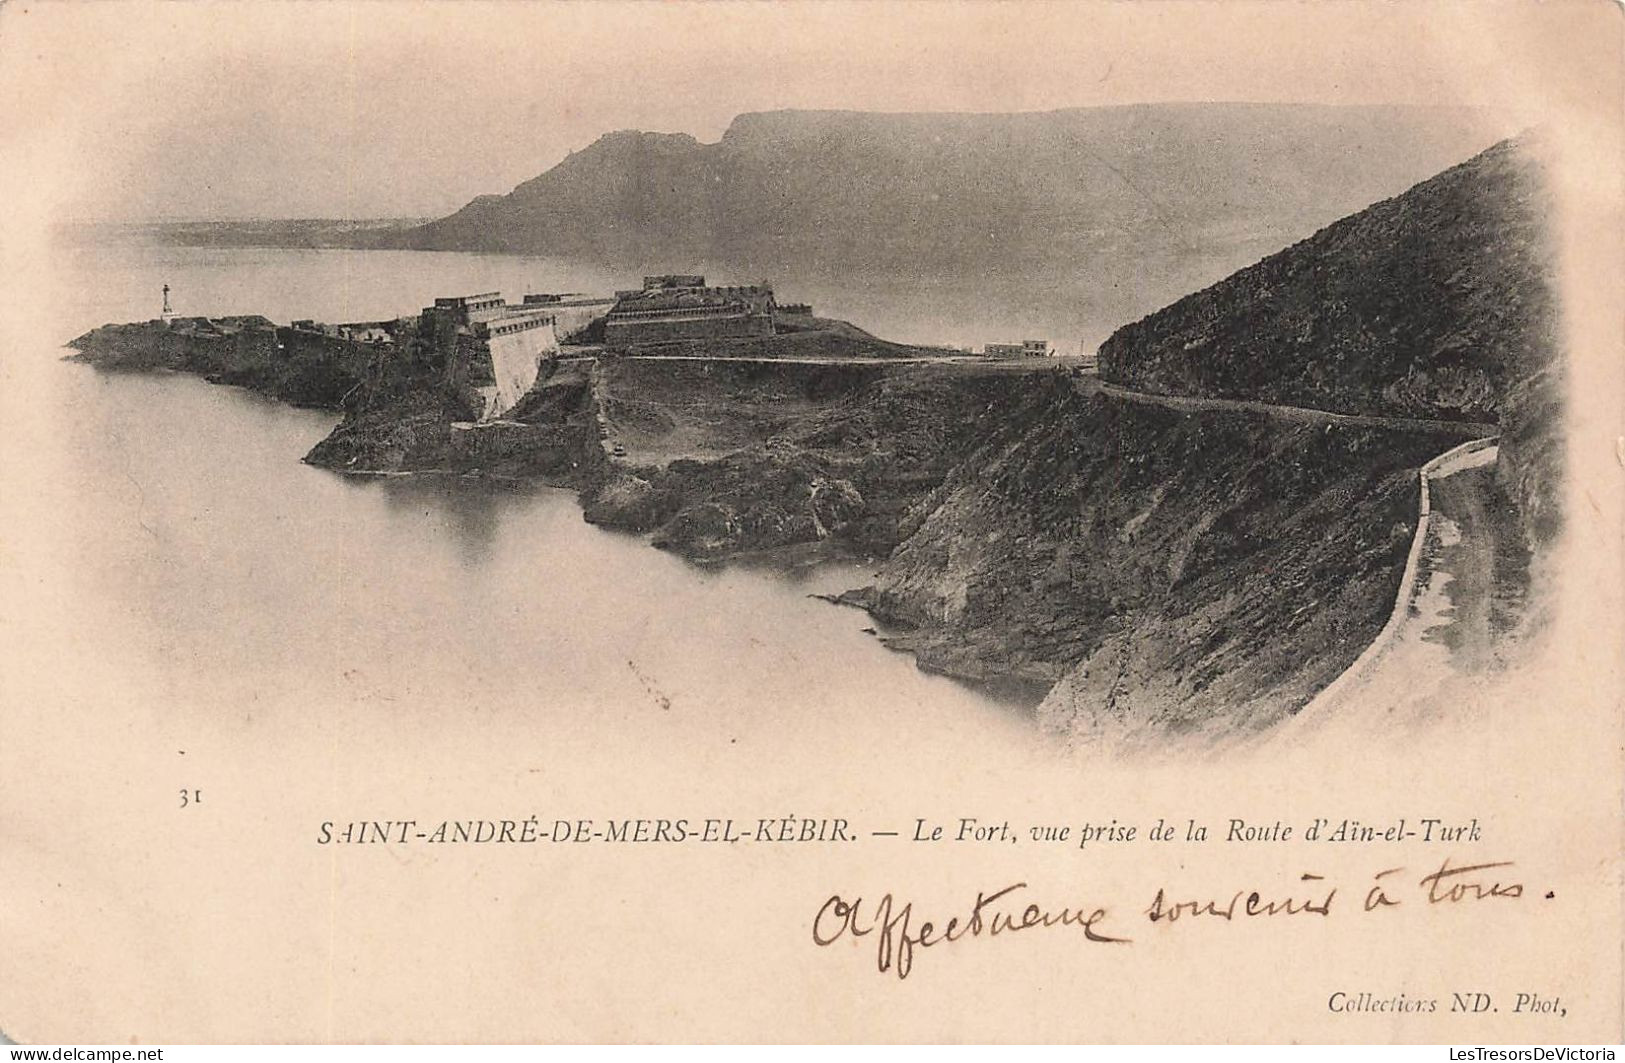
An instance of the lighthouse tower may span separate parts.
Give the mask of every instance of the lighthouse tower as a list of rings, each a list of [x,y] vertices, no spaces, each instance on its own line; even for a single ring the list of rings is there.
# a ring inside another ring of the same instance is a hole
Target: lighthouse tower
[[[172,322],[175,316],[170,303],[170,287],[167,283],[163,285],[163,299],[161,315],[161,320],[166,324]]]

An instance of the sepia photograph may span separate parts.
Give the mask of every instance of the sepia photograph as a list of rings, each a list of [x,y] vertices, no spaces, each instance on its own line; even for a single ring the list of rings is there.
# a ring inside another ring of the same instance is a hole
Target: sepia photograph
[[[988,2],[54,2],[1,7],[0,256],[0,1045],[136,1046],[611,1043],[1618,1044],[1625,1032],[1621,897],[1625,354],[1621,309],[1625,19],[1616,3]]]

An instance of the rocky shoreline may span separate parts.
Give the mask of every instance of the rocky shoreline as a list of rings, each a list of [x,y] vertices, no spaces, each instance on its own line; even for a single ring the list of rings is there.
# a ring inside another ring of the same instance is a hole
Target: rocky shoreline
[[[1414,468],[1448,446],[1451,434],[1274,424],[1268,417],[1231,413],[1187,414],[1110,398],[1051,368],[1021,373],[976,367],[660,362],[599,357],[555,362],[508,420],[478,426],[445,388],[372,386],[349,396],[341,423],[303,459],[312,465],[354,475],[434,473],[535,481],[575,490],[588,523],[638,534],[694,563],[796,567],[836,558],[874,563],[874,581],[835,599],[873,615],[883,645],[912,654],[918,665],[1034,707],[1047,728],[1073,734],[1098,712],[1144,716],[1137,703],[1160,706],[1143,725],[1176,732],[1213,718],[1257,728],[1284,717],[1337,674],[1380,627],[1392,601],[1414,517]],[[108,367],[123,361],[91,340],[82,359]],[[1209,633],[1190,647],[1192,624]],[[1319,606],[1304,624],[1303,605]]]

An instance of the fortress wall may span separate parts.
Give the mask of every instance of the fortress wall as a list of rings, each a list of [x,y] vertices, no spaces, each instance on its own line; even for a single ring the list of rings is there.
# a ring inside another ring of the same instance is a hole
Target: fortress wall
[[[494,401],[489,399],[485,415],[487,419],[499,416],[513,407],[534,385],[542,361],[557,354],[558,347],[555,329],[547,325],[510,333],[490,336],[487,340],[495,395]]]

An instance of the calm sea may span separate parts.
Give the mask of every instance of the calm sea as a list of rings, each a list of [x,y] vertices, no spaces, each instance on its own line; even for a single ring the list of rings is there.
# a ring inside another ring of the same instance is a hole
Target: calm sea
[[[72,994],[77,1035],[107,1039],[142,1033],[142,1016],[187,1004],[175,1040],[533,1036],[561,1022],[554,1014],[487,1014],[488,988],[518,979],[591,1023],[610,999],[551,960],[558,950],[591,949],[601,927],[660,909],[701,970],[768,934],[775,947],[801,955],[805,921],[830,888],[865,887],[865,862],[905,842],[916,815],[1001,815],[987,793],[1025,793],[1034,765],[1052,761],[1027,711],[925,673],[866,634],[867,616],[808,597],[867,582],[861,568],[836,565],[794,579],[743,567],[708,570],[583,522],[572,493],[448,478],[349,478],[300,463],[335,420],[183,375],[116,374],[64,361],[60,344],[95,324],[152,317],[166,281],[181,312],[359,320],[408,312],[442,291],[595,287],[620,282],[546,261],[448,254],[127,248],[66,250],[43,262],[8,317],[0,389],[0,835],[8,884],[48,906],[5,921],[14,956],[72,956],[71,964],[43,964],[34,991],[52,1001]],[[842,848],[726,847],[480,846],[441,856],[423,846],[321,846],[323,822],[537,819],[545,832],[556,820],[735,819],[794,817],[848,818],[866,843]],[[783,909],[719,933],[668,918],[721,903],[711,883],[744,876],[777,883]],[[679,971],[630,969],[627,991],[649,1001],[682,981]],[[11,1029],[20,1038],[65,1037],[66,1030]],[[66,926],[81,936],[75,945],[48,936]],[[747,987],[717,984],[738,1001]]]

